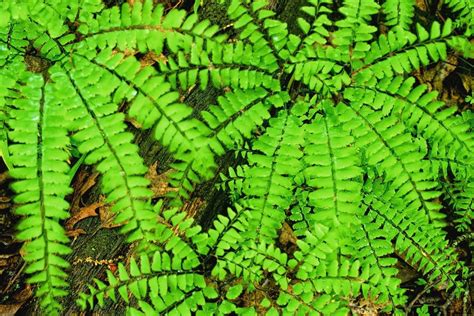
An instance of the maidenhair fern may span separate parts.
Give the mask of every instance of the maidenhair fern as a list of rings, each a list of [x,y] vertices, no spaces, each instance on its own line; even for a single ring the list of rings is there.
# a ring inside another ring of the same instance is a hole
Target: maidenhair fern
[[[46,1],[0,2],[0,118],[3,136],[2,155],[14,180],[16,214],[22,216],[16,238],[25,241],[24,259],[45,315],[61,313],[61,298],[68,295],[66,255],[71,252],[61,221],[68,218],[72,147],[102,174],[102,188],[128,241],[139,244],[128,265],[119,263],[117,272],[108,271],[106,280],[95,280],[76,302],[83,309],[104,305],[106,299],[125,301],[129,315],[252,314],[304,314],[345,315],[362,300],[368,300],[380,311],[401,315],[409,298],[398,277],[397,262],[403,260],[439,288],[461,296],[468,272],[447,237],[446,205],[450,208],[456,230],[463,235],[471,229],[473,189],[472,161],[474,146],[469,112],[459,113],[458,109],[437,99],[437,94],[411,76],[411,72],[445,59],[453,51],[472,58],[472,1],[444,1],[454,17],[422,27],[415,17],[415,0],[349,1],[307,0],[294,22],[300,27],[294,35],[265,1],[231,0],[225,3],[233,32],[228,33],[197,14],[175,9],[169,11],[152,0],[134,1],[106,9],[100,0]],[[242,153],[244,163],[220,176],[233,204],[217,216],[211,229],[205,231],[181,208],[197,185],[214,177],[218,159],[230,150]],[[142,129],[152,129],[153,138],[173,156],[170,194],[153,205],[149,180],[144,177],[147,170],[126,124],[126,116]],[[199,112],[181,98],[192,89],[206,90],[210,87],[222,91],[213,104]],[[284,248],[278,241],[284,230],[296,240],[293,249]],[[155,65],[146,65],[137,58],[137,53],[157,56]],[[247,295],[254,295],[259,299],[243,302]],[[201,1],[194,8],[207,5]]]

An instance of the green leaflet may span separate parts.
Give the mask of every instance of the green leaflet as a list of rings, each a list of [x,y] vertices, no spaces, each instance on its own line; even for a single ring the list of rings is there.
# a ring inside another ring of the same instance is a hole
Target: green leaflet
[[[76,299],[82,310],[106,305],[106,300],[124,301],[129,315],[171,314],[178,315],[244,314],[293,315],[344,315],[357,312],[358,302],[369,302],[381,313],[403,314],[411,298],[398,277],[398,259],[420,272],[445,297],[462,295],[469,273],[445,230],[448,224],[455,227],[457,241],[468,239],[472,223],[473,165],[472,113],[439,101],[437,92],[417,83],[410,73],[447,59],[453,50],[467,58],[472,55],[472,0],[449,0],[442,3],[450,12],[449,19],[441,9],[440,23],[416,16],[415,1],[305,0],[294,19],[284,22],[271,1],[232,0],[214,8],[224,10],[230,23],[219,26],[200,16],[199,10],[210,3],[196,0],[193,13],[164,7],[151,0],[135,1],[105,8],[101,0],[62,1],[30,0],[19,3],[9,0],[0,3],[0,113],[1,155],[10,163],[17,214],[21,216],[16,237],[24,242],[26,269],[45,314],[61,314],[61,297],[66,296],[69,246],[61,221],[69,216],[70,177],[82,163],[94,165],[101,175],[101,188],[127,241],[138,244],[127,265],[119,262],[116,273],[107,270],[105,279],[94,279]],[[169,157],[169,193],[157,200],[145,175],[147,170],[128,124],[147,131]],[[229,204],[222,213],[211,205],[203,207],[216,217],[194,221],[188,211],[210,180],[219,177],[221,194],[230,194]],[[224,171],[218,168],[234,154],[236,163]]]

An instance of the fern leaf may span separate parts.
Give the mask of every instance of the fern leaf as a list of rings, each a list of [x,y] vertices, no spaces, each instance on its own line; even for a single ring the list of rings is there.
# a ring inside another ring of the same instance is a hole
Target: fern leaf
[[[361,185],[360,181],[361,171],[356,150],[352,145],[353,139],[349,134],[340,128],[334,117],[324,117],[318,116],[307,129],[306,141],[305,156],[306,167],[304,173],[307,185],[316,189],[308,194],[309,203],[313,208],[313,214],[310,223],[319,223],[335,227],[341,226],[345,229],[352,224],[357,224],[357,215],[360,210],[360,195]]]
[[[399,122],[397,117],[393,116],[384,117],[383,113],[374,111],[367,107],[358,105],[354,102],[350,107],[341,108],[341,121],[346,123],[347,128],[351,130],[356,139],[356,146],[365,152],[364,159],[368,166],[374,167],[379,175],[383,175],[387,181],[393,182],[394,187],[407,193],[405,202],[408,206],[413,203],[424,211],[427,221],[432,222],[435,226],[444,225],[442,220],[445,216],[439,212],[441,205],[430,201],[440,195],[435,180],[435,175],[432,171],[429,160],[425,159],[420,143],[415,143],[403,123]],[[346,89],[348,99],[355,99],[355,95],[351,95]]]
[[[69,217],[68,204],[64,199],[71,191],[68,174],[69,168],[67,161],[69,157],[66,148],[68,144],[67,133],[68,122],[63,120],[65,108],[55,106],[55,97],[61,94],[53,85],[45,82],[42,76],[25,71],[19,67],[15,70],[20,73],[17,78],[21,84],[17,92],[7,101],[12,108],[9,112],[8,124],[10,129],[8,136],[14,143],[9,148],[14,168],[9,173],[16,180],[12,187],[16,194],[14,201],[20,205],[15,212],[23,217],[17,227],[18,231],[17,238],[26,242],[24,248],[27,265],[25,272],[31,275],[27,281],[38,285],[36,294],[40,299],[40,304],[44,312],[53,315],[59,314],[62,306],[57,299],[67,295],[67,275],[64,271],[70,264],[62,257],[72,252],[67,245],[68,239],[59,221]]]
[[[310,22],[307,18],[300,17],[297,21],[301,29],[306,36],[303,40],[304,45],[307,47],[311,47],[315,43],[322,45],[325,45],[329,36],[329,28],[334,24],[327,15],[332,13],[330,6],[333,2],[329,0],[308,0],[308,6],[302,6],[300,10],[310,17]]]
[[[79,26],[78,30],[82,35],[79,42],[72,47],[79,49],[112,48],[116,48],[121,51],[130,50],[137,50],[141,52],[152,51],[159,55],[163,52],[165,43],[171,52],[175,53],[184,48],[190,49],[194,36],[220,42],[224,40],[227,36],[214,36],[218,29],[216,25],[210,25],[209,21],[202,21],[196,24],[196,16],[191,16],[185,19],[186,14],[184,10],[173,9],[164,16],[164,9],[162,5],[155,6],[152,0],[147,0],[143,2],[138,2],[131,6],[127,3],[123,4],[120,9],[116,6],[105,10],[95,19],[91,19]]]
[[[422,213],[418,212],[416,204],[406,204],[403,196],[404,192],[390,186],[386,186],[378,182],[366,184],[367,195],[364,202],[369,206],[368,215],[372,222],[383,228],[386,238],[395,242],[395,250],[400,255],[416,269],[428,275],[429,279],[442,287],[462,287],[460,282],[456,280],[462,268],[456,257],[455,250],[448,246],[445,233],[440,228],[428,224],[423,218]]]
[[[147,187],[150,182],[143,177],[147,170],[138,154],[138,147],[131,143],[132,135],[125,131],[124,114],[114,113],[118,107],[111,99],[110,94],[121,94],[120,82],[106,72],[100,71],[98,76],[91,76],[89,72],[98,70],[79,58],[74,69],[65,69],[57,75],[61,82],[64,93],[63,103],[71,105],[71,115],[74,119],[74,125],[70,128],[74,133],[73,139],[82,154],[86,155],[85,164],[97,164],[97,170],[103,174],[102,189],[107,196],[107,201],[113,203],[112,211],[119,213],[115,219],[116,223],[127,223],[120,229],[124,233],[128,233],[128,241],[144,240],[153,240],[152,232],[156,219],[148,200],[153,194]]]
[[[293,177],[303,168],[299,159],[302,154],[299,148],[303,141],[301,123],[296,117],[291,116],[285,111],[279,117],[270,120],[270,124],[265,133],[254,142],[253,149],[261,153],[249,154],[248,160],[251,167],[246,170],[246,179],[243,185],[243,198],[241,203],[250,210],[252,220],[248,229],[250,234],[257,234],[259,239],[270,242],[276,236],[276,232],[280,228],[285,215],[285,210],[290,206],[292,191],[294,187]]]
[[[236,30],[240,31],[239,36],[241,40],[248,41],[253,44],[258,51],[257,57],[263,58],[263,60],[271,72],[276,71],[282,63],[283,59],[279,53],[285,45],[287,40],[288,31],[285,23],[271,18],[276,14],[267,8],[268,0],[259,0],[251,2],[236,0],[232,0],[228,8],[227,13],[230,19],[234,21],[233,26]]]
[[[457,181],[452,184],[446,183],[442,183],[444,194],[449,204],[452,208],[455,216],[454,222],[457,231],[461,233],[466,233],[471,231],[471,226],[474,215],[474,183],[472,176],[465,181],[467,182]]]
[[[353,90],[349,87],[345,93],[363,96],[362,102],[376,110],[382,110],[382,112],[400,116],[405,125],[427,140],[435,155],[449,159],[448,164],[453,171],[457,169],[459,163],[468,163],[474,147],[474,139],[469,132],[470,128],[469,124],[460,117],[455,115],[456,109],[452,107],[446,107],[443,102],[436,100],[437,91],[426,93],[427,86],[423,85],[412,87],[416,80],[412,77],[406,79],[399,77],[391,77],[377,81],[367,82],[365,88]]]
[[[447,58],[447,47],[446,42],[453,40],[458,37],[450,35],[453,32],[452,21],[448,19],[442,27],[436,20],[428,33],[421,25],[417,24],[417,35],[413,34],[408,31],[398,29],[394,31],[390,31],[385,35],[381,35],[377,41],[372,42],[365,57],[364,62],[359,65],[359,69],[355,77],[356,82],[364,81],[372,76],[376,76],[377,78],[392,77],[395,75],[408,73],[419,68]]]
[[[443,3],[454,12],[458,14],[458,18],[455,20],[458,24],[466,26],[466,36],[471,36],[474,32],[473,11],[474,13],[474,2],[471,0],[447,0]]]
[[[386,25],[392,27],[392,29],[396,28],[400,28],[404,30],[408,30],[411,24],[414,15],[415,1],[413,0],[388,0],[384,2],[382,7],[384,12],[386,16]]]
[[[372,15],[377,14],[380,6],[372,0],[345,0],[343,6],[338,10],[346,17],[334,24],[339,28],[334,34],[334,38],[333,43],[339,47],[339,51],[345,56],[345,61],[352,61],[352,65],[357,68],[360,63],[358,60],[363,59],[370,49],[370,45],[365,42],[372,40],[373,35],[372,34],[377,30],[376,27],[369,25],[368,22]]]

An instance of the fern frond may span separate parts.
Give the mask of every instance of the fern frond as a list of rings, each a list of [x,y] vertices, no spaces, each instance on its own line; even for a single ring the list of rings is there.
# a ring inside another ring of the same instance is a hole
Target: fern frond
[[[452,208],[454,213],[454,221],[456,230],[461,233],[466,233],[471,231],[472,220],[474,217],[474,180],[471,175],[465,182],[457,181],[451,184],[449,183],[442,183],[444,195],[449,204]]]
[[[466,36],[472,36],[474,33],[474,19],[473,15],[474,9],[474,0],[447,0],[442,3],[449,8],[454,12],[458,14],[458,18],[456,20],[457,23],[461,25],[466,27]]]
[[[78,42],[72,46],[76,49],[93,49],[98,48],[103,49],[107,47],[112,49],[116,48],[121,51],[132,50],[137,50],[141,52],[152,51],[158,55],[162,53],[165,45],[173,53],[177,53],[180,49],[190,50],[195,37],[221,42],[225,39],[226,35],[217,36],[218,27],[205,20],[197,23],[197,15],[191,15],[186,18],[186,11],[173,9],[164,16],[164,7],[160,5],[154,5],[152,0],[147,0],[143,2],[137,2],[131,7],[127,2],[120,7],[114,7],[105,10],[95,19],[89,20],[78,27],[78,32],[82,34]]]
[[[420,142],[416,143],[406,129],[405,125],[399,121],[396,116],[389,116],[385,117],[383,113],[374,111],[367,106],[361,105],[356,101],[347,107],[340,105],[341,113],[340,118],[352,132],[356,140],[355,144],[363,152],[365,163],[373,168],[388,181],[393,181],[393,185],[404,192],[406,205],[414,204],[422,209],[425,215],[425,222],[430,221],[436,226],[444,224],[442,220],[445,216],[439,212],[442,206],[429,200],[439,197],[440,193],[437,189],[436,174],[432,172],[430,161],[425,158],[425,154],[422,150]],[[346,89],[348,99],[356,100],[357,96]]]
[[[402,258],[416,269],[427,275],[430,281],[435,282],[441,287],[454,288],[462,288],[461,282],[456,280],[462,268],[456,257],[455,248],[449,247],[446,235],[441,228],[427,223],[422,213],[418,212],[416,203],[407,204],[404,200],[405,193],[392,185],[386,186],[377,181],[367,183],[365,187],[367,194],[364,202],[368,206],[367,215],[369,219],[385,232],[386,240],[392,240],[395,245],[395,250]]]
[[[313,207],[311,218],[308,218],[311,227],[316,223],[324,224],[332,227],[346,229],[350,226],[358,224],[357,215],[360,210],[360,191],[362,186],[360,180],[362,172],[357,152],[353,144],[353,138],[339,126],[334,113],[329,117],[317,116],[313,122],[307,128],[305,152],[304,160],[306,164],[304,172],[307,185],[315,190],[308,194],[309,205]]]
[[[355,254],[354,258],[360,260],[362,265],[370,266],[371,273],[370,282],[373,286],[377,288],[378,293],[377,302],[389,305],[383,310],[394,312],[404,307],[407,302],[407,298],[405,295],[405,289],[401,288],[401,281],[397,276],[399,271],[396,267],[397,259],[392,257],[394,250],[391,241],[386,238],[386,234],[384,230],[380,228],[379,224],[371,222],[366,218],[361,220],[362,224],[360,228],[360,234],[354,234],[354,239],[351,245],[355,246],[350,251],[351,254]]]
[[[68,121],[64,120],[66,108],[56,106],[56,99],[61,93],[52,83],[46,83],[41,75],[27,72],[20,65],[16,70],[19,84],[17,90],[7,101],[10,107],[8,121],[9,129],[8,136],[13,143],[9,147],[14,168],[9,173],[16,180],[12,187],[16,194],[14,201],[20,205],[14,212],[19,215],[24,216],[17,226],[17,238],[26,242],[24,260],[28,263],[25,272],[31,275],[27,282],[37,284],[36,296],[40,297],[40,304],[44,312],[56,316],[62,308],[58,299],[67,295],[67,275],[64,271],[70,264],[62,257],[70,253],[69,241],[59,221],[69,218],[68,205],[64,197],[71,192],[67,161],[69,157],[67,150],[68,141],[67,134]]]
[[[308,6],[302,6],[300,10],[310,17],[310,22],[305,18],[301,17],[297,19],[300,28],[306,36],[302,41],[306,47],[310,47],[316,43],[321,45],[325,45],[329,36],[330,28],[334,23],[328,18],[328,14],[333,14],[330,6],[333,2],[329,0],[308,0]]]
[[[156,220],[156,215],[153,211],[148,200],[152,195],[151,190],[147,188],[149,181],[143,177],[147,170],[138,154],[138,147],[131,143],[133,137],[131,133],[125,131],[124,115],[116,112],[117,104],[113,102],[113,98],[118,97],[124,92],[120,89],[121,83],[108,73],[99,70],[93,77],[90,72],[97,71],[97,67],[90,67],[90,64],[78,59],[73,68],[63,68],[62,72],[58,74],[58,81],[60,77],[64,97],[62,102],[70,106],[70,114],[74,119],[74,125],[70,128],[74,134],[72,138],[80,152],[86,156],[85,163],[90,164],[97,164],[97,169],[103,175],[102,188],[107,197],[106,201],[113,204],[111,210],[118,213],[115,219],[116,223],[125,223],[121,228],[122,233],[128,233],[127,241],[148,240],[153,240],[153,231]]]
[[[379,10],[379,6],[374,0],[344,0],[343,5],[339,10],[345,17],[345,18],[336,22],[335,24],[338,28],[334,33],[333,44],[337,45],[341,54],[344,54],[344,60],[348,62],[351,61],[352,67],[357,69],[361,62],[359,61],[365,57],[370,49],[370,45],[366,43],[371,40],[373,36],[372,33],[376,32],[377,28],[368,23],[372,15],[377,14]]]
[[[118,266],[118,277],[113,274],[110,270],[107,270],[107,284],[97,279],[93,279],[97,286],[89,286],[89,290],[88,294],[82,293],[77,301],[78,305],[84,310],[88,305],[93,308],[95,299],[100,307],[105,304],[105,296],[117,302],[117,292],[122,300],[129,303],[129,294],[138,301],[138,305],[146,311],[163,312],[169,312],[176,309],[180,310],[180,305],[190,303],[193,302],[186,298],[197,298],[191,295],[197,291],[201,292],[201,296],[198,302],[204,302],[204,298],[201,290],[206,288],[206,282],[203,275],[198,272],[196,264],[190,263],[185,259],[175,256],[172,252],[156,251],[153,256],[141,255],[139,264],[135,258],[131,258],[130,263],[129,272],[121,262]],[[151,305],[147,301],[146,297],[150,297]],[[188,268],[184,268],[187,264]]]
[[[256,56],[262,59],[265,64],[271,72],[275,71],[280,68],[284,59],[280,56],[280,52],[286,43],[288,33],[286,23],[271,18],[276,14],[267,8],[268,0],[247,1],[235,0],[231,0],[227,13],[230,19],[234,21],[232,27],[239,31],[239,39],[252,43],[259,52]]]
[[[438,156],[447,158],[453,161],[452,170],[457,168],[456,163],[466,163],[472,155],[474,144],[474,139],[471,134],[469,124],[460,117],[455,115],[456,107],[448,107],[442,102],[436,99],[438,93],[434,91],[426,93],[426,85],[413,86],[416,80],[412,77],[405,79],[401,77],[388,77],[379,81],[375,80],[366,83],[365,88],[346,89],[346,93],[361,96],[361,102],[376,110],[380,110],[384,113],[400,116],[405,125],[427,140]]]
[[[368,50],[363,62],[356,67],[355,82],[362,82],[375,75],[377,78],[392,77],[395,75],[408,73],[419,68],[447,58],[447,43],[458,37],[451,35],[453,28],[451,19],[447,19],[442,27],[438,22],[434,21],[429,32],[419,24],[416,25],[417,35],[413,34],[408,31],[402,30],[389,31],[386,35],[382,34],[377,41],[373,41]]]
[[[279,81],[273,78],[273,74],[265,65],[262,59],[259,58],[257,49],[251,45],[242,42],[221,44],[207,40],[205,44],[200,41],[195,41],[191,47],[190,52],[178,51],[177,54],[168,54],[164,60],[158,60],[160,74],[165,75],[167,79],[171,84],[173,89],[180,88],[183,92],[197,84],[203,91],[210,83],[215,87],[219,88],[230,87],[234,89],[251,89],[262,86],[274,89],[279,91]]]
[[[277,231],[280,227],[285,217],[285,210],[290,206],[292,191],[295,185],[293,179],[301,170],[302,165],[299,159],[302,155],[300,147],[304,138],[301,127],[301,121],[284,110],[278,117],[270,120],[270,125],[262,136],[255,141],[252,146],[255,153],[249,154],[248,159],[250,168],[246,170],[246,178],[243,184],[243,195],[239,203],[249,209],[252,219],[248,228],[248,233],[264,241],[271,242],[276,236]]]
[[[415,6],[415,0],[387,0],[382,4],[383,11],[386,16],[386,20],[385,24],[393,29],[400,28],[404,30],[409,30],[411,24],[413,19]]]
[[[15,59],[19,59],[21,55],[25,52],[26,48],[30,43],[25,39],[26,35],[25,30],[22,24],[18,23],[7,27],[0,27],[0,67],[7,67],[14,62]]]

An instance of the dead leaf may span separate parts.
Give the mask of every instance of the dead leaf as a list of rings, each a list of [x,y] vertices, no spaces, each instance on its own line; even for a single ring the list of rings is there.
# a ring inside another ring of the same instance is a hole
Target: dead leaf
[[[19,302],[24,302],[31,298],[33,295],[32,285],[26,284],[24,289],[14,295],[13,298],[14,298],[16,302],[21,303]]]
[[[183,210],[187,212],[187,217],[190,218],[194,218],[198,211],[204,208],[206,204],[204,200],[200,198],[194,198],[196,199],[192,199],[190,202],[186,202],[183,207]]]
[[[282,245],[286,245],[289,243],[296,245],[297,239],[292,229],[288,224],[287,222],[284,222],[280,232],[279,241]]]
[[[165,55],[163,54],[157,55],[155,52],[151,51],[147,53],[140,59],[141,68],[142,67],[143,68],[147,66],[150,66],[156,63],[157,62],[162,62],[166,64],[167,63],[167,59]]]
[[[96,202],[88,206],[82,208],[66,221],[65,226],[66,230],[69,232],[73,232],[74,230],[74,226],[80,221],[86,218],[98,215],[96,211],[99,207],[103,205],[103,203],[101,202]]]
[[[77,175],[73,185],[74,193],[72,198],[70,211],[73,216],[80,210],[81,200],[85,193],[89,191],[96,183],[96,180],[98,176],[98,172],[91,174],[85,170],[80,170]]]
[[[5,305],[0,305],[0,315],[5,316],[14,316],[23,304],[23,302],[21,303]]]
[[[112,228],[119,227],[123,225],[123,223],[115,223],[114,221],[116,214],[110,211],[110,205],[103,204],[98,210],[99,212],[99,216],[101,224],[101,227],[106,228]],[[105,199],[103,195],[100,198],[101,201]]]
[[[151,189],[153,193],[153,198],[161,197],[165,196],[168,192],[177,191],[177,188],[173,188],[169,186],[169,177],[173,170],[171,169],[161,174],[157,174],[157,166],[158,162],[157,161],[151,164],[145,177],[151,181]]]
[[[26,285],[25,288],[13,296],[14,301],[15,303],[14,304],[10,304],[0,305],[0,315],[4,316],[13,315],[11,316],[16,315],[17,312],[21,307],[24,303],[32,297],[33,293],[32,289],[30,285]]]

